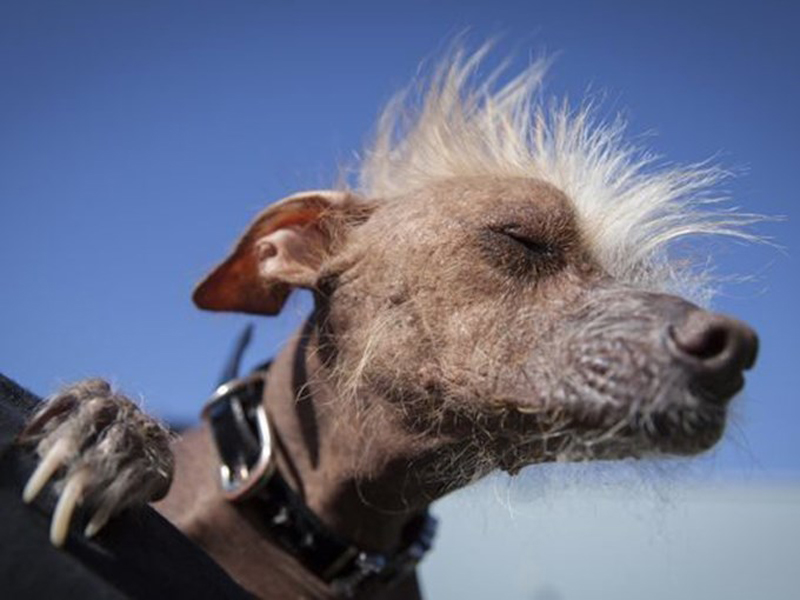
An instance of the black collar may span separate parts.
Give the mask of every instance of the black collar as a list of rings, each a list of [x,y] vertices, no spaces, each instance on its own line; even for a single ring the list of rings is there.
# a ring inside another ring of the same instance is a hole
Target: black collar
[[[232,502],[257,502],[265,526],[274,540],[286,551],[322,580],[331,585],[337,593],[350,597],[364,589],[380,585],[389,586],[413,570],[431,547],[436,528],[436,520],[427,513],[412,520],[403,531],[403,547],[394,554],[367,552],[330,530],[287,483],[276,467],[272,455],[272,435],[270,423],[262,401],[270,364],[263,365],[247,377],[235,378],[239,361],[250,339],[252,329],[249,325],[240,338],[225,374],[225,379],[204,407],[202,414],[210,427],[220,459],[220,478],[224,496]]]

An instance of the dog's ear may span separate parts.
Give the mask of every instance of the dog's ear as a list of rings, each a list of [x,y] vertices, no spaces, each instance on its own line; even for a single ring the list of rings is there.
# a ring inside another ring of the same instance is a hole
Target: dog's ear
[[[258,314],[275,314],[280,311],[288,295],[294,287],[312,288],[317,280],[320,267],[331,254],[353,223],[364,219],[369,213],[369,205],[361,198],[351,193],[332,191],[310,191],[293,195],[270,206],[255,218],[229,257],[208,275],[195,289],[193,300],[198,307],[209,310],[242,312]]]

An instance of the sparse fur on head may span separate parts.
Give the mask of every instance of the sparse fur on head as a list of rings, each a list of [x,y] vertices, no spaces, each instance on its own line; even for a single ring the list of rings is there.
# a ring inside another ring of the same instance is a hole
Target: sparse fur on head
[[[714,445],[724,429],[726,403],[740,387],[756,353],[756,336],[745,324],[703,310],[684,299],[704,300],[702,270],[672,252],[675,239],[707,233],[751,237],[744,227],[755,217],[714,209],[714,186],[725,173],[712,166],[659,167],[654,157],[624,141],[624,121],[600,122],[589,103],[573,111],[565,101],[542,102],[539,87],[548,62],[539,60],[502,86],[502,67],[481,80],[477,75],[489,45],[470,55],[458,47],[414,87],[393,99],[380,117],[373,142],[366,149],[353,190],[311,191],[287,197],[258,214],[231,254],[196,289],[195,300],[201,308],[276,314],[293,288],[304,287],[316,293],[307,347],[319,364],[309,386],[324,397],[332,438],[347,440],[349,472],[370,481],[401,456],[405,470],[412,461],[414,477],[442,483],[435,495],[499,467],[512,473],[533,462],[697,453]]]
[[[434,430],[440,433],[455,413],[471,425],[472,431],[438,466],[444,480],[457,486],[497,467],[496,431],[525,431],[508,445],[518,447],[500,465],[515,472],[532,453],[542,460],[576,460],[653,452],[648,432],[666,428],[689,434],[696,423],[711,424],[705,446],[716,440],[725,409],[713,406],[700,408],[682,373],[672,372],[665,357],[659,357],[644,340],[659,318],[650,316],[637,291],[675,294],[706,305],[713,293],[707,257],[677,256],[674,242],[687,237],[721,235],[756,240],[746,227],[760,218],[727,208],[716,187],[730,173],[707,162],[678,166],[662,164],[657,156],[625,140],[625,119],[600,120],[591,101],[572,108],[566,100],[543,100],[540,87],[550,61],[540,58],[502,85],[505,64],[480,79],[479,70],[492,44],[486,44],[472,54],[457,45],[432,70],[390,101],[379,118],[374,136],[357,168],[356,192],[373,204],[414,197],[448,182],[476,180],[539,180],[564,194],[576,216],[580,240],[602,272],[631,293],[609,293],[603,302],[595,298],[587,303],[591,316],[574,325],[574,336],[553,336],[545,357],[536,366],[537,387],[550,393],[549,403],[521,415],[513,398],[506,403],[498,396],[487,404],[464,404],[464,397],[488,393],[484,383],[470,391],[446,373],[435,406],[423,407],[407,400],[393,405],[425,438]],[[375,369],[386,349],[380,341],[396,334],[396,314],[378,311],[367,326],[348,333],[350,348],[361,348],[358,360],[335,364],[340,400],[357,408],[366,441],[375,429],[368,423],[393,417],[384,404],[364,402],[363,391]],[[499,380],[510,377],[503,357],[487,354],[479,344],[469,362],[473,366],[480,363]],[[517,330],[499,334],[491,322],[471,323],[486,330],[485,339],[518,335]],[[617,361],[612,374],[591,374],[591,362]],[[606,355],[599,347],[614,340],[625,348],[622,356]],[[582,405],[591,423],[565,414],[565,407]],[[538,305],[523,309],[524,319],[537,320]],[[585,340],[597,332],[597,348],[590,348]],[[615,385],[614,376],[620,379],[618,391],[606,389]],[[404,303],[426,302],[411,296]],[[608,409],[616,403],[623,411]],[[613,397],[620,389],[625,398]],[[521,421],[509,428],[509,420]]]
[[[712,293],[705,260],[675,259],[670,254],[671,244],[682,237],[713,234],[757,239],[744,227],[760,219],[755,215],[738,213],[719,204],[726,199],[715,187],[730,173],[707,162],[680,166],[662,165],[657,156],[625,140],[626,121],[620,116],[608,122],[599,121],[591,101],[573,109],[566,100],[542,100],[541,83],[551,61],[539,59],[503,85],[497,85],[506,70],[503,65],[481,80],[477,73],[492,44],[486,44],[472,54],[457,46],[426,77],[393,98],[380,116],[374,140],[367,149],[358,171],[358,190],[368,198],[382,198],[403,195],[440,180],[476,175],[537,178],[562,191],[570,199],[580,219],[584,239],[600,263],[614,277],[635,287],[680,294],[706,305]]]

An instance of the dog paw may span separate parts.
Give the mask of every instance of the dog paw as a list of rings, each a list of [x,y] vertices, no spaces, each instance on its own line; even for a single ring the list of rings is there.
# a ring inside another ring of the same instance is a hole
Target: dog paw
[[[174,461],[170,447],[171,433],[153,418],[143,413],[134,402],[114,391],[108,383],[100,379],[88,379],[68,387],[46,401],[34,415],[18,437],[19,444],[34,446],[40,461],[24,487],[23,501],[31,503],[52,478],[58,499],[51,523],[50,538],[54,545],[61,546],[65,541],[76,505],[84,505],[91,515],[84,532],[87,537],[92,537],[115,515],[127,508],[165,497],[171,483]]]

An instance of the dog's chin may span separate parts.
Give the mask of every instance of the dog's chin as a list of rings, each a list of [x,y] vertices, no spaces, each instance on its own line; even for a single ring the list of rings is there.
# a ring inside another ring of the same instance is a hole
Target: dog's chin
[[[661,410],[631,416],[629,422],[617,432],[615,436],[597,443],[587,443],[585,459],[612,459],[681,456],[694,456],[711,449],[722,437],[725,429],[727,413],[724,405],[702,401],[697,407],[669,406]]]
[[[681,385],[659,395],[657,400],[644,401],[635,408],[610,399],[606,404],[576,402],[570,410],[555,410],[551,412],[538,408],[534,402],[504,404],[499,418],[509,443],[499,447],[498,467],[512,474],[531,464],[550,462],[573,462],[646,458],[691,457],[707,451],[716,445],[724,434],[727,418],[727,406],[731,398],[742,389],[744,379],[729,382],[724,389],[718,385],[711,389],[694,389]]]
[[[498,466],[503,470],[513,475],[523,468],[536,463],[559,462],[611,461],[626,459],[641,459],[695,456],[712,448],[721,438],[724,432],[726,420],[724,410],[697,413],[687,412],[681,415],[670,412],[649,415],[645,418],[633,418],[631,423],[619,428],[611,435],[602,432],[596,423],[592,426],[585,422],[574,427],[571,434],[550,438],[545,444],[540,441],[521,444],[501,455]]]
[[[645,420],[640,420],[638,424],[638,434],[651,443],[655,453],[666,455],[691,456],[699,454],[712,448],[723,436],[727,420],[727,407],[731,399],[743,389],[745,381],[742,374],[737,377],[732,377],[722,384],[717,383],[712,387],[692,386],[688,394],[690,402],[683,400],[677,401],[652,414]]]
[[[650,454],[655,454],[671,456],[693,456],[711,449],[722,438],[725,428],[726,420],[724,416],[704,417],[700,422],[689,428],[674,425],[670,422],[656,425],[657,432],[653,433],[649,431],[642,432],[645,442],[650,444],[652,448]],[[656,418],[657,423],[661,420]]]
[[[685,387],[677,400],[664,402],[659,408],[647,404],[635,411],[618,410],[606,411],[600,416],[596,413],[592,416],[583,414],[573,421],[571,440],[565,444],[555,460],[564,461],[609,460],[679,456],[684,457],[697,455],[712,448],[723,437],[727,419],[727,404],[730,397],[740,389],[739,385],[730,387],[730,395],[725,397],[686,393]]]

